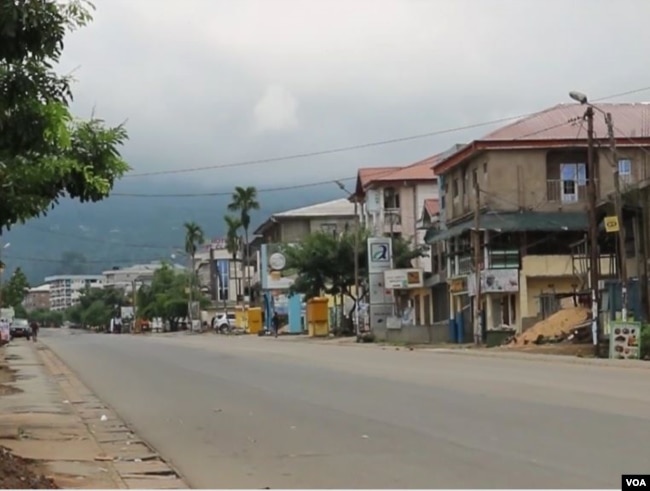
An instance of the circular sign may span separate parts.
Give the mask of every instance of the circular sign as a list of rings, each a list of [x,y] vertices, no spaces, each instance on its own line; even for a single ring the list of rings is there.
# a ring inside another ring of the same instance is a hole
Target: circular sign
[[[284,255],[280,253],[273,253],[269,258],[269,264],[272,270],[282,270],[286,265],[286,259]]]

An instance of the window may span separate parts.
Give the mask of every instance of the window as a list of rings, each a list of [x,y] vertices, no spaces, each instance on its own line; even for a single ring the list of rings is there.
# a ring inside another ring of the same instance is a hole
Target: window
[[[400,196],[398,191],[394,187],[384,188],[384,209],[400,209]]]
[[[455,178],[453,182],[453,197],[456,198],[458,197],[459,193],[459,185],[458,178]]]
[[[484,179],[487,180],[488,170],[488,165],[486,161],[484,164],[483,162],[483,169]]]
[[[619,178],[622,182],[627,184],[631,183],[632,177],[632,161],[629,159],[618,159],[618,168]]]
[[[474,168],[472,172],[472,188],[475,189],[478,187],[478,169]]]
[[[564,163],[560,165],[561,189],[560,187],[561,201],[564,203],[568,203],[577,202],[579,198],[579,188],[586,186],[587,177],[586,174],[586,165],[583,163]]]
[[[619,175],[623,176],[627,176],[631,175],[631,170],[632,164],[630,159],[619,159],[618,164],[618,169]]]

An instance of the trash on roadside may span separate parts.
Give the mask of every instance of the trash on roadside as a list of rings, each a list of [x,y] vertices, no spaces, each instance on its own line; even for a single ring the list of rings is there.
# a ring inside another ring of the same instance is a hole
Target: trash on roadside
[[[365,434],[363,435],[362,436],[363,439],[368,439],[369,437],[369,436]]]
[[[108,417],[104,414],[103,414],[100,419],[102,421],[107,421],[108,419]]]
[[[113,461],[114,459],[114,458],[105,454],[102,454],[95,456],[94,460],[97,461]]]

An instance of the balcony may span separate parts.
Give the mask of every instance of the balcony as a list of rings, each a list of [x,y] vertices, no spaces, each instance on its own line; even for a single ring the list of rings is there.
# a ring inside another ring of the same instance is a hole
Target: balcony
[[[573,180],[547,179],[546,185],[547,187],[547,200],[550,202],[570,204],[586,202],[588,195],[587,180]]]

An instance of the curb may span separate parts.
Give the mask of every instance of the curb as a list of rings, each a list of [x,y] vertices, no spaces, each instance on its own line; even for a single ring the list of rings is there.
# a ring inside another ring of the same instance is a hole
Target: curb
[[[46,345],[40,343],[36,349],[46,369],[66,396],[75,415],[80,418],[112,469],[122,489],[189,489],[186,481],[173,465],[158,454],[152,446],[141,438],[121,419],[116,411],[99,399],[63,361]]]
[[[613,360],[607,359],[583,358],[566,355],[548,355],[536,353],[494,352],[488,352],[476,350],[445,348],[415,348],[416,351],[423,351],[435,354],[449,354],[461,356],[479,357],[486,358],[496,358],[502,360],[521,360],[554,363],[573,364],[589,366],[596,366],[605,368],[628,369],[639,369],[650,370],[650,363],[632,360],[628,361]]]

